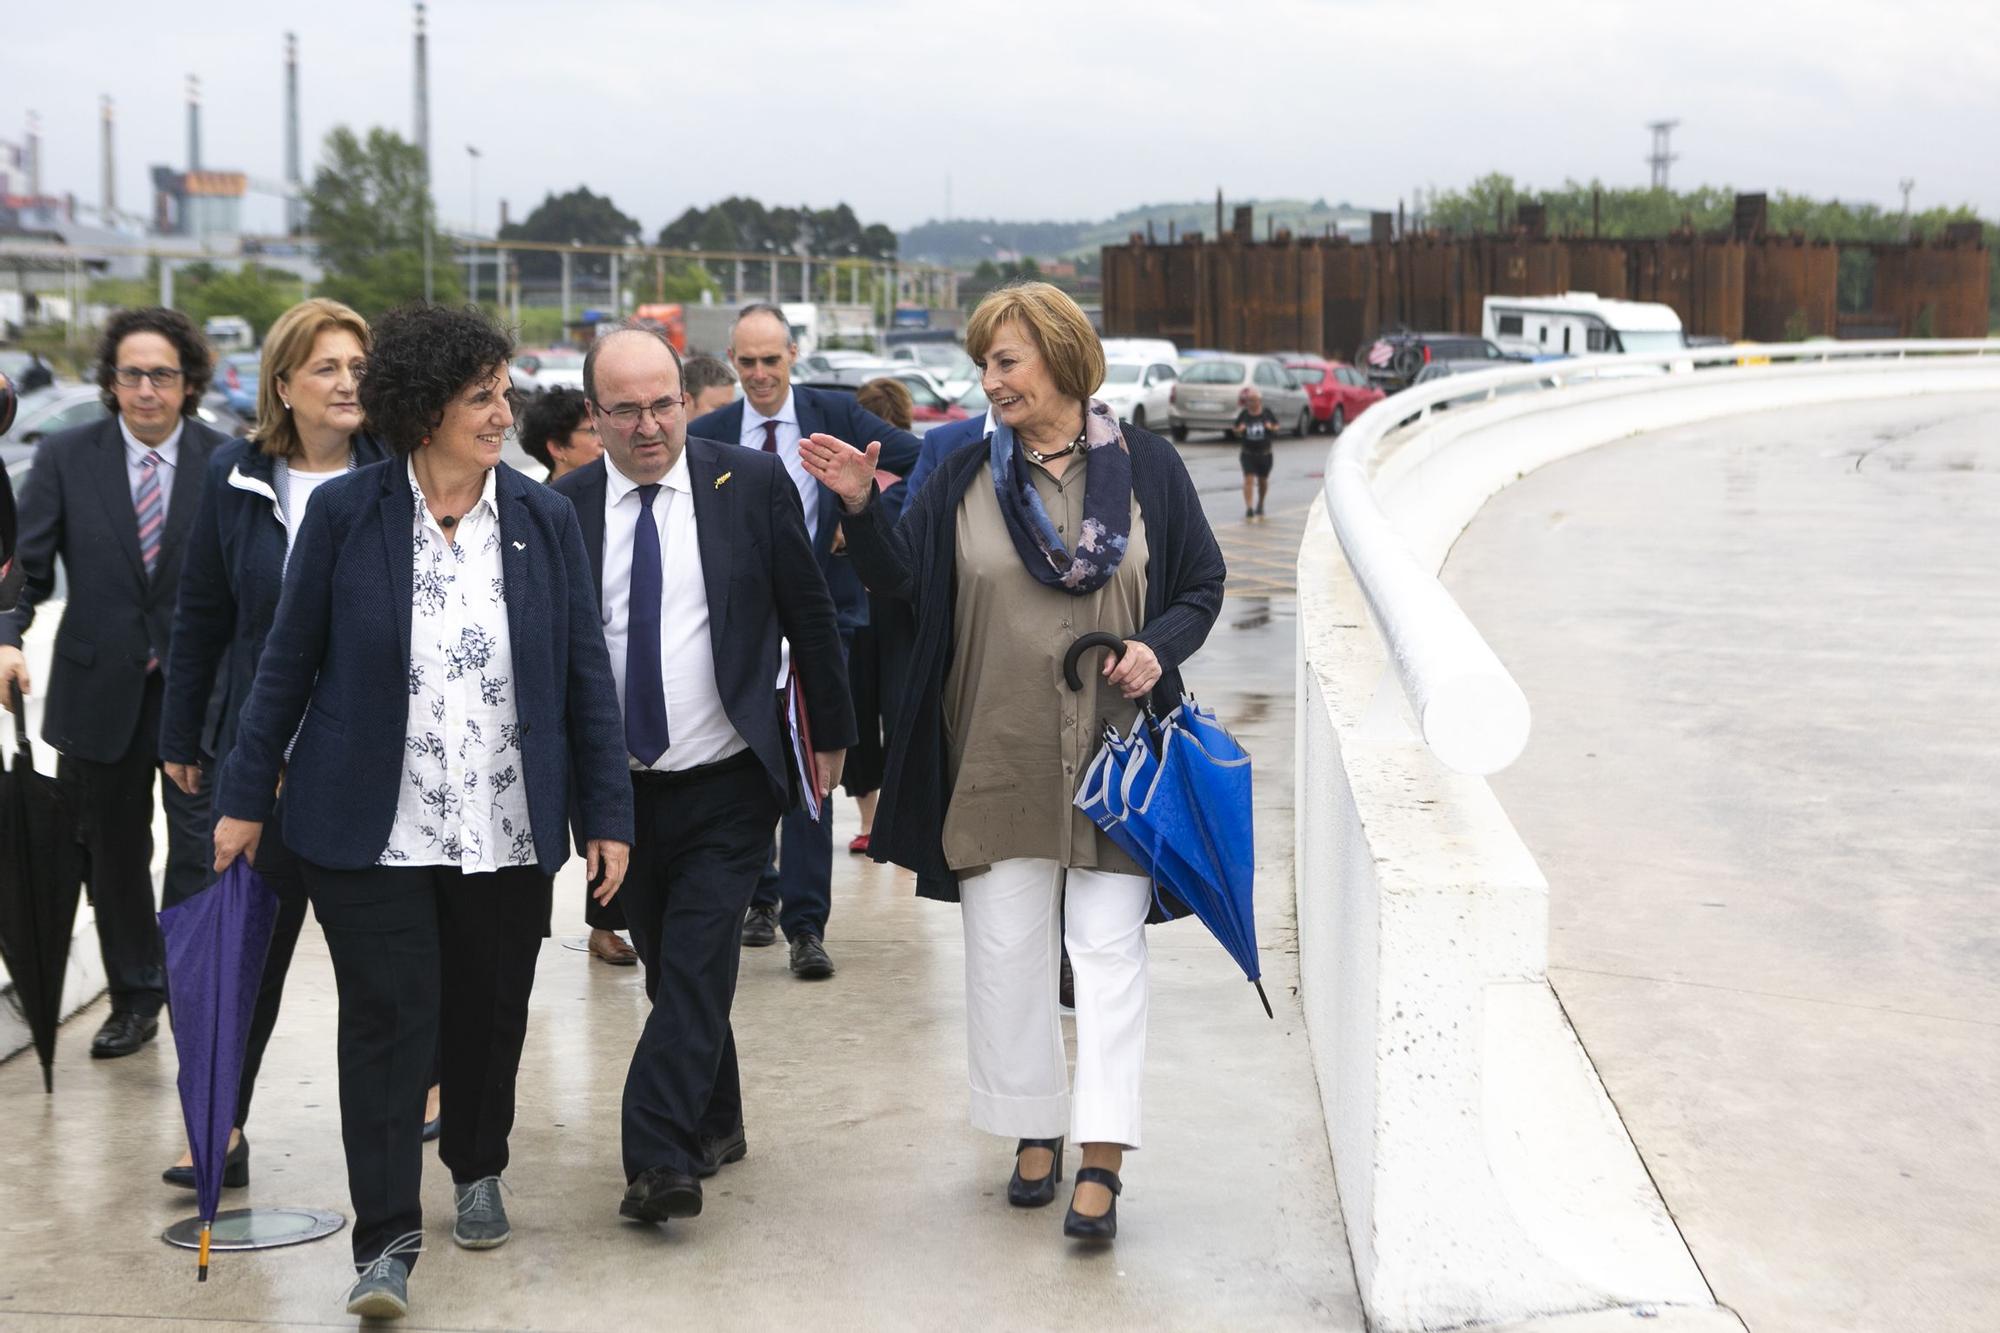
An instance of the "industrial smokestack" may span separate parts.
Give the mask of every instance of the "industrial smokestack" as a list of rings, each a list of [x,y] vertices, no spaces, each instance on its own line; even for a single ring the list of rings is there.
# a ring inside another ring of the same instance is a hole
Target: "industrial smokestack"
[[[32,110],[28,113],[25,149],[29,198],[39,199],[41,195],[41,161],[38,113]]]
[[[422,244],[425,300],[429,301],[433,295],[431,240],[431,167],[428,110],[427,63],[427,42],[425,26],[425,4],[420,1],[414,5],[416,22],[414,52],[415,59],[414,82],[414,112],[416,145],[419,149],[422,174]]]
[[[201,171],[199,78],[191,73],[187,78],[188,118],[188,172]]]
[[[100,208],[103,222],[108,226],[112,224],[116,209],[115,179],[114,119],[113,100],[108,94],[101,97],[101,181]]]
[[[289,234],[297,235],[304,230],[304,203],[302,193],[297,46],[296,34],[288,32],[286,38],[286,181],[291,190],[286,202],[286,224]]]

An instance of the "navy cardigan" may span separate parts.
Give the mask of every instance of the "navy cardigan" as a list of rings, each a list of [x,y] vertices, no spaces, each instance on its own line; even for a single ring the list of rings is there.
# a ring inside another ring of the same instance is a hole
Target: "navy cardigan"
[[[281,765],[285,774],[283,841],[305,861],[333,869],[359,869],[377,864],[393,827],[405,751],[412,614],[414,502],[403,459],[391,459],[325,484],[314,496],[296,542],[283,590],[237,733],[216,784],[215,809],[223,816],[262,822],[272,811]],[[524,783],[539,867],[552,876],[570,855],[564,820],[574,810],[576,838],[633,841],[634,819],[626,747],[587,554],[571,502],[502,464],[495,477]],[[288,762],[284,747],[297,734]]]
[[[159,756],[163,761],[194,764],[229,753],[279,599],[286,562],[286,527],[278,506],[274,479],[276,459],[262,452],[253,440],[236,439],[218,448],[210,458],[196,518],[186,549],[166,661]],[[357,468],[384,460],[388,452],[372,436],[357,434],[352,442]],[[220,715],[212,746],[204,744],[204,723],[212,696]],[[222,690],[215,691],[216,677],[227,663]]]
[[[844,516],[849,553],[870,591],[911,601],[916,617],[915,637],[869,846],[870,856],[917,871],[920,896],[956,902],[959,885],[943,854],[942,829],[951,797],[942,698],[954,642],[957,511],[972,484],[991,485],[987,449],[964,447],[944,457],[893,527],[884,521],[879,491],[861,514]],[[1123,429],[1132,459],[1133,491],[1144,521],[1148,551],[1144,624],[1131,638],[1148,644],[1164,669],[1152,695],[1154,710],[1163,716],[1179,703],[1183,687],[1179,667],[1204,643],[1222,604],[1226,566],[1182,458],[1167,440],[1127,425]]]

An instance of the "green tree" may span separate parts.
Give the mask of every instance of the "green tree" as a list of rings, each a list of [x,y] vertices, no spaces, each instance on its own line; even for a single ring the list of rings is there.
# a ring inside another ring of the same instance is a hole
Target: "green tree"
[[[575,242],[592,245],[623,246],[638,244],[642,236],[640,222],[620,212],[608,196],[598,196],[582,185],[560,196],[550,193],[524,220],[500,228],[499,239],[557,243]],[[547,252],[519,252],[519,268],[524,279],[550,279],[560,274],[560,255]],[[575,259],[573,271],[594,279],[608,276],[608,256],[586,254]]]
[[[372,128],[364,140],[344,125],[327,134],[323,158],[309,192],[308,229],[318,241],[326,274],[320,294],[345,302],[370,319],[399,304],[423,297],[422,239],[427,225],[432,231],[434,299],[448,304],[461,298],[460,276],[446,244],[425,207],[421,152],[389,129]]]
[[[278,317],[304,296],[304,285],[298,274],[249,262],[236,271],[219,270],[206,262],[183,266],[175,274],[175,304],[198,324],[214,316],[237,315],[249,321],[259,342]]]

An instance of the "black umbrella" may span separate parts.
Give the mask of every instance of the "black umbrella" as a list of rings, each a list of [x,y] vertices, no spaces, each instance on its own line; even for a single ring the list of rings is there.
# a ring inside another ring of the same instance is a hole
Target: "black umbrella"
[[[85,853],[77,837],[74,815],[56,780],[36,772],[19,686],[11,687],[17,746],[11,769],[0,769],[0,956],[14,982],[17,999],[41,1062],[46,1092],[52,1092],[52,1065],[70,944],[84,872]]]

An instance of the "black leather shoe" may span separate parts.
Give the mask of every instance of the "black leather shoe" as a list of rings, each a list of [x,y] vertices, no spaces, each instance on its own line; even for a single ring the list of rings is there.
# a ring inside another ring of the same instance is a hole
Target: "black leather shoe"
[[[731,1134],[718,1137],[703,1136],[701,1143],[703,1163],[698,1175],[703,1178],[712,1177],[718,1173],[722,1166],[740,1161],[747,1155],[747,1142],[743,1128],[739,1125]]]
[[[695,1177],[664,1167],[655,1167],[642,1172],[628,1187],[618,1210],[622,1217],[646,1223],[656,1223],[677,1218],[691,1218],[699,1215],[702,1209],[702,1188]]]
[[[1060,963],[1058,996],[1059,1007],[1073,1013],[1075,1009],[1074,974],[1066,949],[1062,954]]]
[[[835,967],[818,937],[810,934],[802,934],[790,940],[790,969],[795,976],[801,979],[815,980],[828,978],[834,975]]]
[[[1113,1197],[1109,1209],[1100,1216],[1088,1216],[1079,1213],[1075,1206],[1074,1193],[1064,1223],[1064,1235],[1074,1239],[1096,1241],[1109,1241],[1115,1238],[1117,1231],[1117,1197],[1123,1192],[1118,1173],[1103,1168],[1093,1167],[1081,1167],[1076,1174],[1076,1184],[1093,1183],[1102,1185],[1109,1189]]]
[[[775,943],[778,925],[777,908],[753,905],[746,912],[742,937],[742,947],[769,947]]]
[[[224,1188],[245,1188],[249,1180],[248,1156],[249,1150],[247,1136],[240,1136],[237,1145],[227,1152],[222,1181]],[[175,1165],[164,1170],[161,1178],[165,1183],[187,1189],[196,1189],[194,1167]]]
[[[158,1018],[129,1013],[113,1013],[107,1019],[93,1040],[90,1052],[92,1058],[103,1059],[125,1057],[137,1052],[144,1043],[153,1039],[158,1033]]]
[[[1063,1137],[1050,1139],[1021,1139],[1017,1145],[1016,1164],[1007,1189],[1007,1198],[1010,1205],[1023,1208],[1042,1207],[1054,1202],[1057,1184],[1062,1180]],[[1034,1147],[1052,1151],[1053,1159],[1050,1171],[1040,1178],[1029,1180],[1022,1177],[1019,1161],[1021,1153]]]
[[[422,1127],[421,1138],[423,1142],[435,1142],[441,1137],[441,1114],[424,1122]]]

